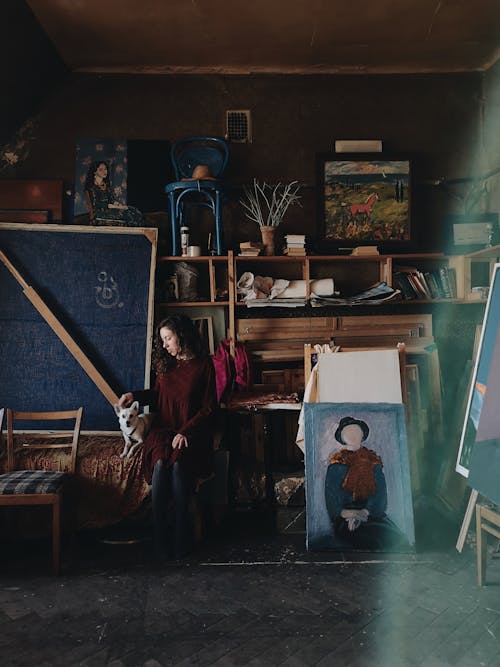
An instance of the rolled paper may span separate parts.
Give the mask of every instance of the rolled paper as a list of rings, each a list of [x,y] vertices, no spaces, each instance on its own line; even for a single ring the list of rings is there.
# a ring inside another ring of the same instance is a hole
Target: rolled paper
[[[318,296],[332,296],[334,293],[334,282],[333,278],[322,278],[324,279],[310,280],[310,292]],[[284,291],[280,295],[281,298],[304,298],[306,295],[306,280],[292,280]]]

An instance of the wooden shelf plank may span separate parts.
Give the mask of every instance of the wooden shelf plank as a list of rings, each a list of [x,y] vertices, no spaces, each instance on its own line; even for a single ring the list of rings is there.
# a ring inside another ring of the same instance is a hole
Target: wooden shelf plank
[[[194,301],[186,302],[170,301],[168,302],[157,302],[155,306],[162,307],[194,307],[199,306],[203,307],[222,306],[228,306],[230,301]]]

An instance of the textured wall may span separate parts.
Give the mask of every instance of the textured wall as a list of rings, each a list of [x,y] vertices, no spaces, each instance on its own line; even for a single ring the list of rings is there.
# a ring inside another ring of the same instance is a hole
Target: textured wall
[[[46,99],[49,92],[64,79],[67,70],[47,37],[40,27],[30,10],[22,0],[3,0],[0,4],[0,87],[2,93],[2,103],[0,107],[0,147],[10,141],[13,135],[30,115],[37,111],[41,100]]]
[[[484,153],[483,152],[482,172],[490,173],[496,170],[500,170],[500,130],[499,126],[500,112],[500,60],[484,75],[484,98],[485,102],[484,133],[482,144]],[[488,183],[489,195],[487,202],[487,206],[489,210],[496,211],[500,211],[500,173],[492,176]]]
[[[303,208],[292,210],[282,231],[315,233],[315,153],[333,150],[334,140],[340,138],[382,138],[387,150],[415,155],[414,231],[424,249],[433,250],[442,247],[440,221],[444,212],[460,212],[460,200],[425,182],[442,176],[451,177],[467,175],[474,160],[479,128],[481,79],[479,74],[443,74],[439,75],[305,76],[234,76],[74,75],[67,85],[49,96],[35,120],[36,136],[27,159],[8,175],[23,177],[62,177],[71,182],[74,177],[75,144],[78,137],[117,137],[172,140],[194,134],[222,134],[225,109],[251,109],[253,121],[253,144],[233,146],[228,178],[235,187],[232,204],[226,212],[225,223],[228,241],[233,245],[245,238],[258,238],[254,224],[246,223],[238,203],[238,186],[255,177],[273,182],[297,179],[303,183]]]

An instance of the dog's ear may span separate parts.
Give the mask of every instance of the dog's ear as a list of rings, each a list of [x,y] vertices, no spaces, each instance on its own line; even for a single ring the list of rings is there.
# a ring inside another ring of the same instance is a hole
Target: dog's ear
[[[130,407],[130,409],[135,410],[137,413],[139,409],[139,403],[138,401],[134,401]]]
[[[114,409],[117,416],[119,416],[121,409],[119,405],[118,404],[114,404]]]

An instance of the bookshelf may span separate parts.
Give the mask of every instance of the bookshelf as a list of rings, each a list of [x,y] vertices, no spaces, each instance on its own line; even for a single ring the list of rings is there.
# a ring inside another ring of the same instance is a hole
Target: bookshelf
[[[395,277],[401,272],[402,268],[411,269],[423,275],[446,274],[453,281],[451,290],[438,292],[429,290],[415,291],[411,298],[405,299],[403,293],[401,300],[392,302],[403,305],[409,302],[425,303],[430,302],[467,303],[478,300],[478,296],[471,292],[472,280],[471,275],[474,262],[487,262],[492,265],[495,253],[489,248],[489,255],[475,257],[471,256],[448,256],[441,253],[426,253],[348,256],[342,255],[311,255],[303,257],[268,256],[248,257],[234,256],[235,293],[234,298],[236,307],[245,306],[245,302],[237,298],[236,283],[244,272],[249,271],[255,274],[291,280],[306,280],[306,301],[310,301],[309,281],[324,278],[334,278],[335,290],[343,294],[355,294],[379,282],[384,282],[396,289],[400,288]]]
[[[311,304],[310,281],[325,278],[333,278],[335,290],[343,294],[356,294],[376,283],[383,282],[394,288],[398,287],[397,277],[403,270],[414,270],[425,276],[446,271],[454,276],[453,296],[438,295],[429,288],[429,293],[420,292],[407,299],[403,298],[389,302],[394,306],[404,308],[410,304],[429,304],[438,303],[465,304],[485,301],[484,295],[472,288],[487,279],[481,276],[476,277],[478,266],[487,277],[491,275],[495,263],[500,257],[500,245],[466,255],[445,255],[441,253],[418,253],[378,255],[241,256],[236,256],[230,251],[227,256],[194,257],[160,256],[157,260],[156,295],[156,311],[157,319],[167,314],[169,309],[179,309],[184,312],[199,314],[201,309],[209,312],[218,311],[225,334],[234,342],[236,333],[235,319],[242,314],[241,309],[247,306],[237,295],[237,282],[244,272],[250,272],[257,275],[305,281],[305,304]],[[178,272],[181,263],[197,274],[195,298],[184,298],[181,289],[176,300],[167,300],[166,286],[169,277]],[[266,307],[258,308],[259,313],[269,313]],[[293,311],[301,315],[301,307]]]

